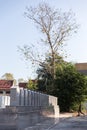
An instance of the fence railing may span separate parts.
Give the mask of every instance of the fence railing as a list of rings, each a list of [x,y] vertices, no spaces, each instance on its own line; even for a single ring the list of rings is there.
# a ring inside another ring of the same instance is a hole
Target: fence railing
[[[57,105],[57,97],[56,97],[49,95],[41,93],[34,91],[29,90],[27,89],[19,88],[19,86],[13,86],[12,88],[11,86],[10,95],[10,105],[13,106],[45,106],[54,105],[52,106]]]
[[[57,97],[56,97],[49,95],[34,91],[29,90],[27,89],[19,88],[19,86],[15,86],[11,87],[10,91],[10,95],[8,96],[4,95],[0,95],[0,108],[5,108],[7,106],[51,106],[49,105],[56,106],[57,104]]]

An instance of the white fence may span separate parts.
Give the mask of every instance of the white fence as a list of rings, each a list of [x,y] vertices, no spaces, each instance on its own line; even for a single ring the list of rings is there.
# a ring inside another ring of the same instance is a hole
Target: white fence
[[[20,86],[13,86],[12,88],[11,86],[10,93],[10,106],[51,106],[49,105],[53,106],[57,106],[57,97],[56,97],[49,95],[41,93],[34,91],[29,90],[21,88],[18,87]]]
[[[0,108],[5,108],[5,107],[10,105],[10,96],[8,96],[0,95]]]
[[[29,90],[21,88],[18,87],[20,86],[14,86],[12,87],[11,87],[10,91],[10,95],[8,96],[4,95],[0,95],[0,108],[5,108],[7,106],[51,106],[49,105],[53,106],[57,106],[57,97],[56,97],[49,95],[41,93],[34,91]]]

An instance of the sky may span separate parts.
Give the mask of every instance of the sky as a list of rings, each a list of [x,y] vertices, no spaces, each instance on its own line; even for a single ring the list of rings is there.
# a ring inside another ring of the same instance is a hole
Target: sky
[[[20,55],[18,51],[18,46],[23,46],[23,45],[32,43],[37,41],[38,39],[37,31],[36,29],[28,19],[24,17],[24,13],[26,10],[26,6],[30,7],[31,6],[36,6],[43,1],[47,2],[50,5],[56,8],[61,9],[63,10],[61,11],[68,11],[71,9],[75,14],[75,16],[77,23],[79,26],[77,33],[72,36],[67,42],[66,40],[67,45],[65,49],[66,49],[67,55],[67,60],[71,62],[79,63],[83,62],[87,62],[87,52],[86,54],[87,46],[87,14],[86,16],[87,10],[87,0],[0,0],[0,77],[6,73],[12,73],[15,79],[21,79],[19,78],[27,79],[31,78],[31,79],[35,77],[35,69],[32,68],[30,62],[26,63]]]

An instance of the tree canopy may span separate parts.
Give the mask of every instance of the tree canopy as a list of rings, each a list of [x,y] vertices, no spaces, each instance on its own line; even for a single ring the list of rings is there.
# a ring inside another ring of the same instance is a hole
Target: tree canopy
[[[64,68],[61,70],[58,68],[56,72],[56,76],[55,85],[53,92],[52,91],[53,95],[54,95],[58,97],[58,100],[61,111],[70,111],[71,109],[75,109],[76,105],[77,106],[86,99],[87,95],[86,97],[87,93],[87,81],[86,76],[78,72],[74,66],[75,65],[73,65],[69,63],[68,64],[61,66]]]
[[[2,77],[3,79],[10,80],[14,80],[14,78],[13,74],[9,73],[5,73]]]
[[[29,90],[37,90],[37,80],[28,80],[27,87]]]
[[[51,57],[48,57],[48,59],[47,57],[45,61],[42,66],[41,64],[40,66],[37,70],[38,78],[38,87],[39,91],[42,91],[46,93],[50,93],[49,92],[50,87],[52,90],[51,84],[54,88],[54,84],[53,86],[54,83],[51,71],[51,66],[52,68],[51,63],[52,65],[51,61]],[[56,54],[55,61],[55,71],[57,68],[61,68],[61,63],[62,65],[64,61],[63,58],[57,55]]]

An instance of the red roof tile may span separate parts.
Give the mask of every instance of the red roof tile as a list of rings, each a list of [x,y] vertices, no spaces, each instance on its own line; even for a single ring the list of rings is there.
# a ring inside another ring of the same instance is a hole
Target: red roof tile
[[[0,90],[9,90],[13,84],[13,80],[0,80]]]

